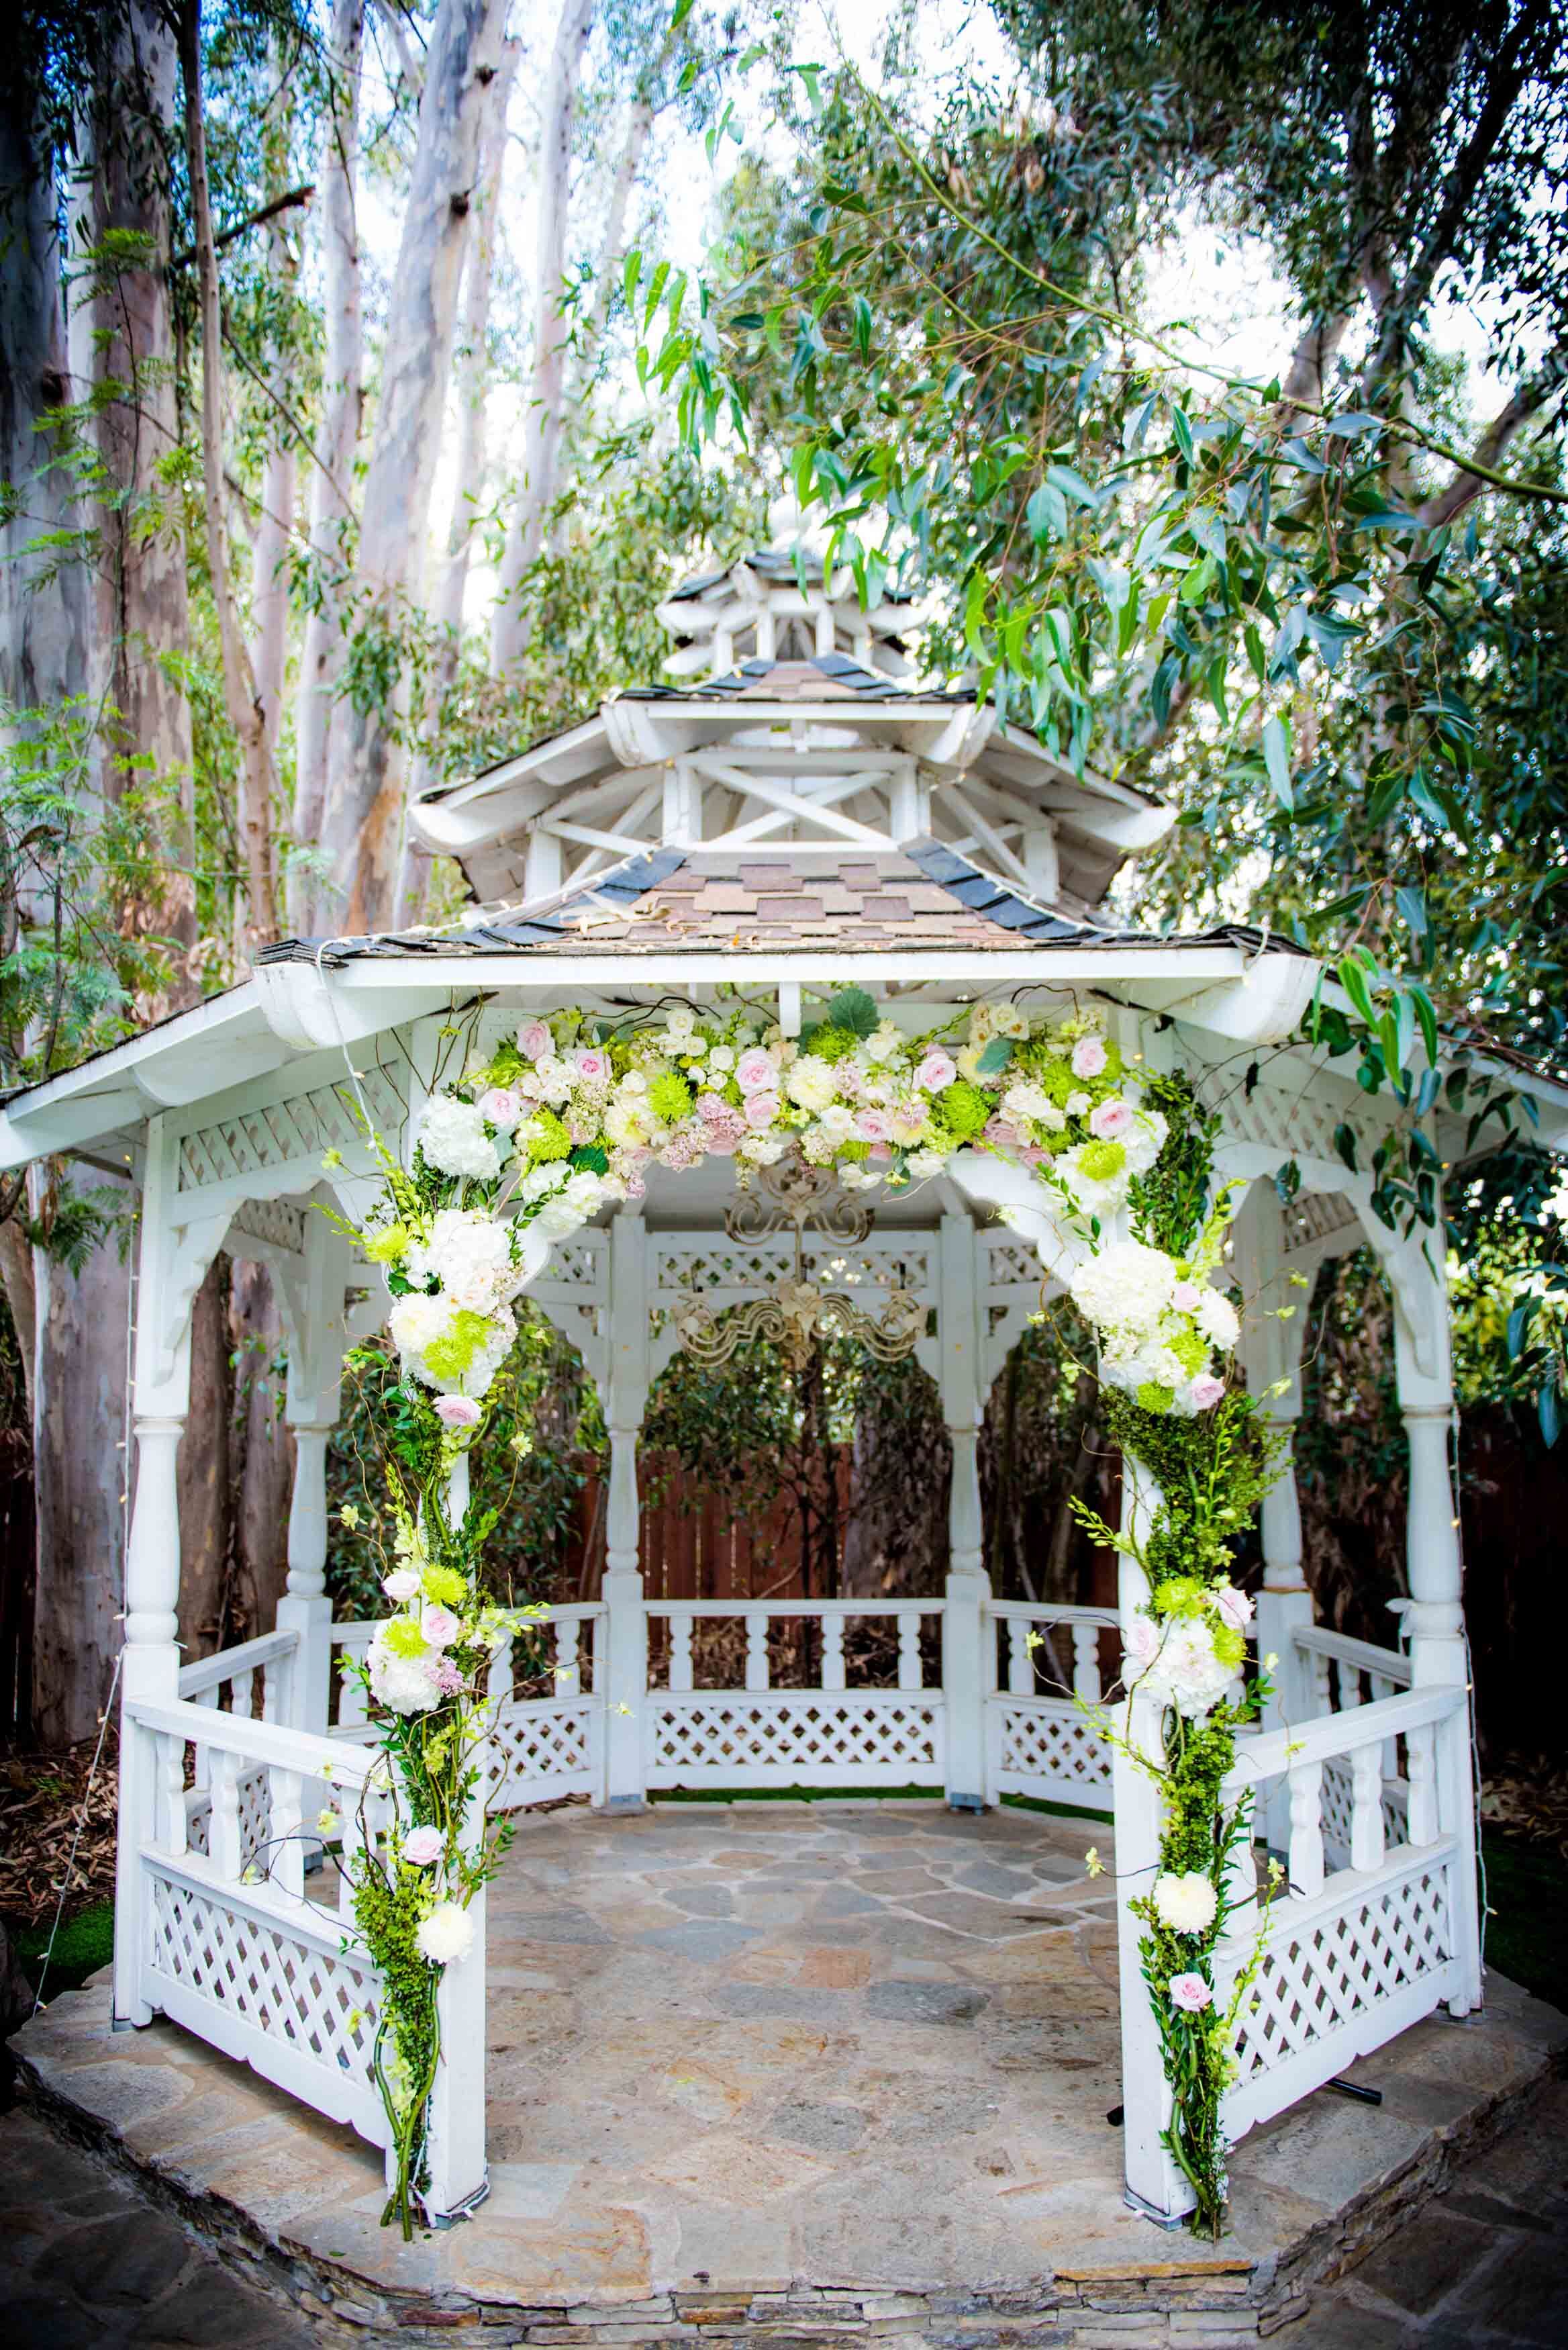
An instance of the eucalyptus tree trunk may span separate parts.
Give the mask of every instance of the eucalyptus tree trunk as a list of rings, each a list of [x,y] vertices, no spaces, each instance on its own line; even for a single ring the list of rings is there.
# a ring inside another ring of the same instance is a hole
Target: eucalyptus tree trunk
[[[583,404],[591,387],[607,323],[609,310],[626,253],[630,204],[652,131],[656,110],[649,99],[639,94],[633,99],[609,195],[600,255],[596,273],[594,296],[568,400],[573,423],[581,418]],[[575,437],[568,428],[568,447]]]
[[[410,186],[389,306],[377,425],[367,476],[352,594],[354,630],[385,681],[374,694],[340,698],[333,713],[321,840],[339,898],[333,920],[348,931],[384,928],[390,920],[397,882],[406,775],[401,739],[407,710],[407,639],[417,627],[432,484],[450,374],[460,276],[480,166],[480,138],[486,90],[498,72],[506,0],[441,0],[428,50]]]
[[[202,351],[202,432],[204,524],[210,585],[217,614],[226,712],[239,746],[241,777],[240,816],[250,939],[258,944],[269,941],[275,932],[272,843],[272,813],[276,780],[265,711],[233,577],[225,513],[223,341],[221,299],[209,192],[202,93],[200,0],[184,0],[180,14],[180,46],[183,77],[185,143],[199,286]]]
[[[465,595],[478,517],[485,489],[487,464],[487,403],[490,378],[487,341],[500,202],[508,140],[508,110],[521,56],[521,43],[504,43],[501,67],[487,93],[481,151],[480,183],[464,274],[454,364],[458,426],[452,509],[434,615],[437,638],[427,696],[426,740],[414,763],[410,792],[410,801],[441,775],[441,764],[433,743],[444,699],[455,681],[461,654]],[[394,921],[400,926],[420,918],[428,884],[431,858],[410,836],[404,843]]]
[[[297,489],[297,452],[293,430],[280,411],[288,401],[290,367],[286,351],[275,352],[268,380],[274,400],[280,404],[272,420],[273,439],[263,467],[261,502],[253,548],[252,606],[255,635],[254,671],[267,753],[276,772],[282,732],[289,613],[288,563],[294,535]],[[269,271],[279,311],[286,317],[294,303],[296,263],[289,234],[282,218],[275,218],[267,227]],[[268,195],[275,199],[286,191],[290,106],[280,57],[273,75],[273,99],[282,117],[268,143]]]
[[[524,438],[523,476],[504,555],[500,594],[492,622],[492,664],[499,673],[516,664],[527,650],[532,624],[521,585],[543,549],[547,515],[557,493],[564,428],[566,350],[561,308],[567,225],[572,126],[583,57],[592,20],[594,0],[562,0],[543,109],[537,173],[537,219],[532,373]]]
[[[352,568],[354,540],[353,478],[363,409],[363,342],[358,214],[358,119],[365,0],[333,0],[329,36],[330,96],[317,181],[324,342],[320,417],[308,478],[308,545],[316,588],[304,628],[296,711],[296,769],[292,831],[296,848],[311,848],[320,838],[336,666],[342,639],[341,589]],[[286,893],[288,922],[302,932],[319,927],[325,895],[318,874],[301,863],[290,870]]]
[[[95,515],[102,549],[94,568],[92,693],[110,715],[119,755],[102,759],[98,778],[106,798],[119,798],[128,772],[158,809],[164,879],[158,902],[121,910],[129,934],[149,930],[188,950],[196,941],[192,710],[179,671],[190,650],[186,558],[179,510],[160,473],[178,450],[174,339],[168,287],[171,234],[169,165],[176,122],[177,54],[173,32],[157,0],[127,0],[106,27],[105,55],[81,118],[71,228],[74,287],[67,328],[73,400],[99,402],[92,428],[106,484]],[[161,1000],[138,1007],[147,1016],[192,1002],[200,990],[192,962],[178,959]]]
[[[240,1260],[234,1263],[229,1305],[230,1346],[234,1369],[233,1408],[229,1435],[232,1578],[232,1610],[248,1637],[272,1630],[286,1582],[287,1525],[296,1454],[292,1433],[283,1417],[284,1333],[269,1273],[260,1263]]]

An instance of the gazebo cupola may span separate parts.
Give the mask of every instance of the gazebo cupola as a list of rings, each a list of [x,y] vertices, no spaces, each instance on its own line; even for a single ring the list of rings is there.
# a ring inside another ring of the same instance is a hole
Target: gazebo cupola
[[[605,882],[625,861],[658,856],[667,879],[672,854],[691,873],[743,891],[739,867],[784,866],[827,887],[835,868],[877,863],[883,880],[907,875],[916,846],[973,862],[1041,911],[1077,926],[1092,916],[1126,860],[1163,837],[1172,814],[1127,784],[1065,764],[1029,731],[1003,720],[969,687],[919,682],[907,643],[919,617],[911,600],[883,591],[863,609],[846,572],[826,582],[819,555],[799,544],[767,547],[677,588],[658,610],[677,644],[664,665],[677,682],[628,683],[584,723],[506,758],[471,779],[440,785],[415,803],[410,820],[427,847],[456,858],[481,904],[537,909]]]

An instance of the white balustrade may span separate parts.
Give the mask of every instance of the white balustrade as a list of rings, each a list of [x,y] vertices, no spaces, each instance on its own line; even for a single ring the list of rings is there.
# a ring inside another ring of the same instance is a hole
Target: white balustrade
[[[1011,1793],[1106,1815],[1111,1813],[1111,1753],[1090,1712],[1103,1699],[1098,1645],[1103,1631],[1117,1627],[1115,1610],[1075,1606],[991,1601],[985,1610],[991,1627],[984,1643],[991,1681],[985,1695],[988,1801]]]
[[[1463,1823],[1442,1806],[1440,1755],[1468,1751],[1469,1729],[1464,1690],[1441,1684],[1366,1700],[1312,1721],[1246,1737],[1222,1797],[1257,1803],[1271,1785],[1288,1790],[1289,1845],[1287,1885],[1270,1912],[1261,1964],[1237,2026],[1235,2080],[1226,2097],[1224,2125],[1232,2137],[1287,2106],[1445,2002],[1462,1997],[1467,1975],[1455,1889],[1472,1861]],[[1251,1906],[1242,1908],[1215,1953],[1216,1983],[1222,1998],[1253,1959],[1257,1925]],[[1402,1746],[1407,1758],[1408,1798],[1391,1815],[1385,1776],[1386,1752]],[[1329,1806],[1347,1788],[1349,1814],[1341,1841],[1324,1830]],[[1333,1657],[1347,1685],[1364,1659]],[[1385,1679],[1395,1678],[1385,1652],[1376,1651]],[[1389,1841],[1390,1815],[1400,1834]]]

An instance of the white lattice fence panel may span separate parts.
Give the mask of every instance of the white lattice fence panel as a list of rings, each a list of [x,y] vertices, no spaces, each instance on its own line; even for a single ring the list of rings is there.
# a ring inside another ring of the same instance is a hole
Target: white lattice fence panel
[[[1429,2012],[1456,1986],[1449,1893],[1449,1856],[1431,1851],[1417,1856],[1407,1849],[1370,1877],[1331,1882],[1317,1898],[1279,1904],[1261,1966],[1236,2032],[1236,2079],[1225,2101],[1226,2127],[1233,2137],[1299,2099]],[[1246,1936],[1220,1956],[1217,1969],[1222,1997],[1251,1954]]]
[[[1005,1695],[989,1700],[992,1738],[1000,1745],[995,1774],[999,1791],[1071,1804],[1108,1814],[1111,1810],[1112,1758],[1110,1750],[1078,1708],[1054,1700],[1034,1700]]]
[[[326,1149],[357,1148],[364,1139],[353,1108],[354,1093],[345,1079],[283,1102],[261,1107],[214,1122],[183,1136],[178,1145],[178,1190],[182,1192],[300,1161],[318,1162]],[[397,1134],[406,1109],[396,1073],[373,1066],[361,1072],[360,1089],[370,1117],[384,1138]]]
[[[244,1255],[243,1240],[245,1236],[296,1255],[303,1255],[306,1232],[306,1211],[286,1201],[247,1201],[237,1209],[230,1222],[228,1245],[231,1255]]]
[[[387,2143],[387,2122],[373,2078],[372,2059],[380,1995],[379,1976],[369,1961],[339,1948],[336,1919],[310,1920],[302,1903],[297,1923],[226,1887],[212,1887],[161,1859],[144,1858],[149,1898],[145,1996],[175,2021],[379,2146]]]
[[[664,1785],[702,1782],[736,1785],[935,1783],[944,1773],[942,1700],[938,1697],[861,1692],[695,1692],[689,1695],[657,1691],[648,1695],[648,1783]]]
[[[500,1812],[576,1792],[597,1795],[597,1762],[602,1709],[591,1697],[574,1700],[512,1700],[502,1707],[488,1742],[485,1758],[487,1811]]]

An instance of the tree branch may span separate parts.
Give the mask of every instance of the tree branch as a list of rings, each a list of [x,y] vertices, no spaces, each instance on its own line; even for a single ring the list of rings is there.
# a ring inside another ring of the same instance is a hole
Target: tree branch
[[[220,251],[256,227],[263,225],[287,210],[308,203],[315,192],[315,182],[310,182],[286,192],[231,226],[213,235],[212,242],[213,253]],[[200,260],[199,246],[193,245],[172,256],[169,265],[172,270],[186,267]]]
[[[1568,345],[1556,349],[1532,379],[1521,385],[1482,435],[1469,457],[1456,457],[1460,469],[1453,480],[1422,506],[1418,518],[1426,529],[1435,531],[1451,523],[1488,486],[1516,490],[1521,485],[1493,470],[1513,437],[1568,384]]]

